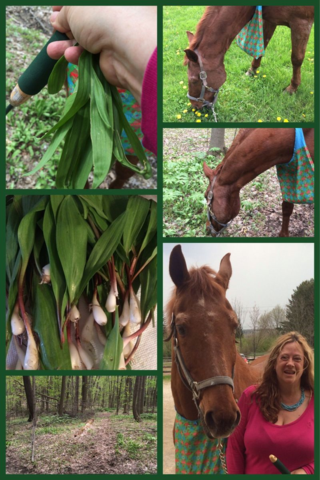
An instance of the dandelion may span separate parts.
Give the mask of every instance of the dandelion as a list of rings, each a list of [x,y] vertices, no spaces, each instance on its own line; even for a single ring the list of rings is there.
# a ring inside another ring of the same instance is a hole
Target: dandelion
[[[304,114],[301,115],[304,117],[306,117],[306,115]]]
[[[256,73],[259,74],[260,72],[261,71],[257,70]]]
[[[184,86],[182,87],[185,89],[188,87]]]
[[[201,115],[201,113],[200,112],[196,112],[196,115],[200,117]]]
[[[208,114],[205,114],[205,117],[208,117]]]
[[[257,78],[259,76],[255,75],[254,74],[254,78]]]
[[[193,112],[195,112],[195,109],[192,109]]]
[[[263,75],[263,78],[266,78],[266,75]]]
[[[288,123],[290,121],[288,119],[284,119],[284,123]]]
[[[191,103],[189,102],[188,101],[187,106],[191,106]]]
[[[202,120],[198,119],[197,118],[196,123],[201,123],[201,121]]]
[[[183,109],[183,113],[187,113],[188,110],[186,108],[184,111]]]
[[[310,93],[312,96],[314,92],[312,91]]]
[[[179,114],[177,115],[176,116],[177,119],[181,119],[181,114]]]
[[[261,123],[264,121],[260,119],[259,118],[258,122]]]
[[[281,121],[281,117],[277,117],[277,121]]]
[[[184,82],[182,81],[178,82],[182,85]]]

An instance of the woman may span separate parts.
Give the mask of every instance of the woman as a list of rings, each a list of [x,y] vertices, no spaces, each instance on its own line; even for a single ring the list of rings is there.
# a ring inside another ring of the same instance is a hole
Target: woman
[[[279,474],[279,470],[269,461],[269,455],[274,455],[289,469],[292,474],[314,474],[314,368],[313,353],[305,338],[297,332],[290,332],[280,337],[271,352],[260,385],[247,388],[243,393],[238,403],[241,413],[241,420],[239,425],[228,440],[227,449],[227,466],[229,474]]]

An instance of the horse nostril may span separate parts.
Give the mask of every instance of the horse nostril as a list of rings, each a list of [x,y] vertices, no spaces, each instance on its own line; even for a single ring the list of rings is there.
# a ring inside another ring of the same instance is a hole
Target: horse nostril
[[[241,415],[239,409],[237,412],[235,424],[235,427],[238,426],[239,422],[240,424]]]

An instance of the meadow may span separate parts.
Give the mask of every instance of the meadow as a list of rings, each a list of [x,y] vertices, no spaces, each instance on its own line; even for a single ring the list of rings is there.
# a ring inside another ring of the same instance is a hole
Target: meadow
[[[282,91],[289,85],[292,76],[291,53],[291,30],[285,26],[277,28],[269,44],[257,75],[253,77],[246,76],[246,72],[250,66],[252,59],[236,45],[234,40],[225,56],[225,67],[228,78],[220,90],[218,101],[215,106],[218,122],[273,122],[277,123],[298,122],[312,122],[314,118],[314,27],[311,32],[302,69],[302,82],[296,94],[290,95]],[[187,96],[188,86],[187,67],[183,65],[185,55],[184,51],[188,46],[186,31],[189,30],[194,33],[204,11],[204,6],[164,6],[163,11],[163,121],[168,122],[176,122],[180,123],[191,122],[203,123],[214,120],[211,110],[198,112],[193,110]]]

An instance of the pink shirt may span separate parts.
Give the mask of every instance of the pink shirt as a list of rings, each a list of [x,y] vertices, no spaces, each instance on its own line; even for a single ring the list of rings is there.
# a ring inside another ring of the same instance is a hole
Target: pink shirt
[[[141,102],[142,119],[141,124],[141,129],[144,135],[143,141],[142,142],[145,148],[146,148],[157,155],[157,49],[155,49],[147,65],[143,80]]]
[[[255,390],[257,386],[251,386],[242,393],[238,405],[241,412],[241,420],[239,425],[228,439],[226,455],[228,474],[280,474],[279,470],[270,462],[269,455],[273,454],[291,471],[302,468],[309,474],[314,474],[314,399],[313,395],[307,408],[301,416],[292,423],[280,426],[272,424],[263,418],[254,396],[251,400],[251,395]]]

